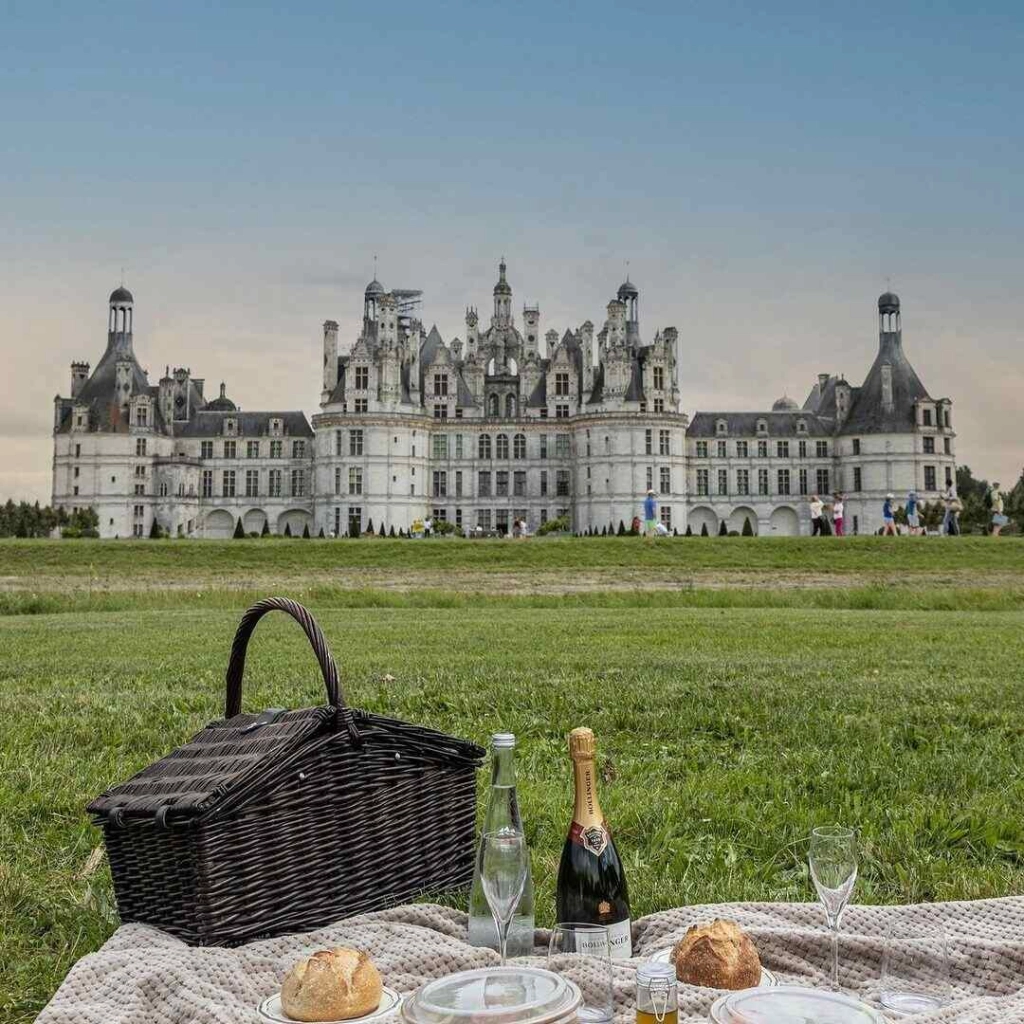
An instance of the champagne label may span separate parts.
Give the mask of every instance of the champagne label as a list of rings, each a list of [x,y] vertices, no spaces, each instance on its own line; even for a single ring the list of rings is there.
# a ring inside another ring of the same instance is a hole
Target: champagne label
[[[607,848],[610,840],[610,835],[605,823],[587,825],[583,825],[574,820],[571,825],[570,836],[571,841],[581,846],[593,855],[598,856]]]
[[[612,959],[629,959],[632,955],[631,922],[628,918],[623,921],[607,925],[609,935],[610,953]]]

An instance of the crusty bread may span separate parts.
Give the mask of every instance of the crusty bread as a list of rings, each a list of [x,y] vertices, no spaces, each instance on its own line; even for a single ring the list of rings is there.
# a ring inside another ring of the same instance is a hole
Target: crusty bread
[[[379,973],[367,954],[347,947],[316,952],[309,959],[298,962],[286,976],[281,989],[281,1006],[285,1013],[296,1021],[307,1022],[341,1021],[361,1017],[378,1008],[382,997],[383,987]]]
[[[748,936],[733,922],[716,918],[712,923],[691,926],[684,937],[673,949],[671,959],[675,966],[678,979],[684,983],[720,989],[738,990],[758,986],[761,976],[761,964],[756,948]]]

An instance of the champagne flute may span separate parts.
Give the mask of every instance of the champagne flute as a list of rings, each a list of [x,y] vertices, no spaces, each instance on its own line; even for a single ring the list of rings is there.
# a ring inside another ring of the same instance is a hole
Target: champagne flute
[[[852,894],[857,874],[856,836],[853,830],[840,826],[826,826],[814,829],[810,840],[809,867],[817,893],[824,907],[831,938],[831,985],[833,990],[839,990],[838,969],[838,940],[841,917]]]
[[[479,851],[479,862],[481,885],[497,929],[500,947],[501,965],[505,965],[508,933],[515,910],[522,896],[528,872],[529,854],[524,835],[512,828],[508,827],[482,834]]]
[[[614,1013],[614,999],[611,942],[608,927],[583,923],[559,923],[552,929],[548,951],[548,969],[572,978],[580,987],[585,1002],[577,1009],[578,1024],[612,1024]],[[589,966],[581,961],[582,957],[594,958]]]

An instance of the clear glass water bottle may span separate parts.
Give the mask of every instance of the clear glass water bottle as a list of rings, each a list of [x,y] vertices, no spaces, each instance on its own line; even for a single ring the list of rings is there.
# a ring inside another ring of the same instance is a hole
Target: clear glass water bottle
[[[515,736],[507,732],[492,735],[491,763],[492,776],[482,831],[488,832],[512,827],[522,835],[523,827],[517,799],[514,762]],[[499,949],[497,930],[481,884],[477,862],[471,889],[469,907],[469,941],[471,945]],[[533,939],[535,922],[534,907],[534,892],[531,870],[528,874],[522,897],[509,930],[507,953],[508,957],[532,955]]]

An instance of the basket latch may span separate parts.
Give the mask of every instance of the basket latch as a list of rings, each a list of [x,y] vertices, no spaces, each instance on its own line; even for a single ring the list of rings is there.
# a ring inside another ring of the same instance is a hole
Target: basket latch
[[[256,720],[241,730],[241,734],[247,734],[254,731],[263,726],[273,723],[286,713],[288,709],[278,708],[271,708],[263,711]]]

